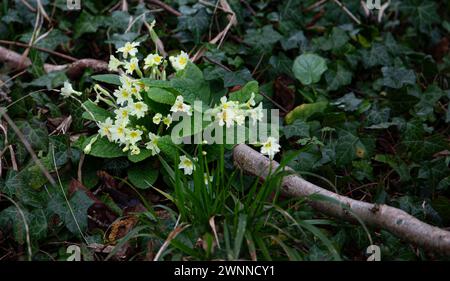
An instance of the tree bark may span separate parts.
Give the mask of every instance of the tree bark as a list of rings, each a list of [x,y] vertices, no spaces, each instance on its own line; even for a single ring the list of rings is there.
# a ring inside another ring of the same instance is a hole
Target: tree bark
[[[356,223],[355,215],[366,224],[384,229],[405,240],[431,251],[450,255],[450,232],[430,225],[421,221],[405,212],[396,208],[381,204],[373,204],[353,199],[337,194],[315,185],[303,179],[297,175],[292,174],[283,177],[281,185],[281,191],[284,196],[292,197],[307,198],[312,195],[321,195],[332,199],[335,203],[327,201],[308,200],[308,203],[315,209],[327,215],[343,219]],[[235,147],[233,153],[235,165],[242,170],[252,175],[258,176],[264,180],[268,175],[270,167],[270,160],[266,157],[244,144],[240,144]],[[279,167],[279,163],[272,161],[272,171],[274,171]],[[294,172],[288,167],[284,169]]]

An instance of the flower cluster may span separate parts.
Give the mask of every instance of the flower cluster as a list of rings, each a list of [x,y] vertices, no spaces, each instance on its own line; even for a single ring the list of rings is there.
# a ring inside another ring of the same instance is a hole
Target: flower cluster
[[[170,56],[167,60],[157,52],[148,55],[142,59],[138,52],[139,42],[128,42],[115,53],[121,54],[121,59],[111,55],[108,67],[111,71],[119,72],[120,86],[111,93],[98,85],[93,86],[98,98],[93,103],[103,102],[113,109],[113,116],[100,120],[95,120],[98,127],[98,136],[93,137],[85,149],[88,154],[93,144],[100,137],[106,138],[111,142],[117,143],[122,148],[124,152],[129,151],[131,155],[140,154],[142,148],[149,150],[152,156],[160,153],[159,141],[160,135],[172,125],[174,114],[182,113],[187,116],[192,116],[194,110],[192,106],[185,101],[182,95],[177,96],[168,114],[149,107],[143,94],[148,91],[148,87],[143,82],[142,78],[147,77],[158,80],[166,80],[166,68],[169,62],[175,71],[183,71],[190,61],[188,54],[183,51],[177,56]],[[263,109],[261,103],[256,107],[255,93],[252,93],[248,101],[243,103],[229,99],[225,96],[220,99],[220,103],[205,113],[212,117],[212,121],[228,128],[235,125],[243,126],[248,118],[254,125],[264,117]],[[281,149],[276,139],[270,137],[262,145],[261,152],[271,158]],[[180,157],[178,168],[183,170],[186,175],[191,175],[195,169],[196,158],[190,158],[185,155]],[[61,90],[61,94],[65,97],[75,98],[82,94],[74,90],[68,81]],[[95,121],[94,115],[86,108],[85,109]],[[156,130],[150,129],[156,127]]]
[[[146,116],[150,113],[147,104],[144,103],[141,93],[146,89],[144,85],[140,80],[132,78],[132,75],[137,74],[141,79],[146,73],[150,77],[156,79],[165,79],[165,67],[167,63],[165,59],[157,53],[153,53],[144,58],[142,71],[140,65],[142,62],[137,58],[138,52],[139,42],[128,42],[116,51],[123,56],[123,62],[111,54],[108,68],[112,71],[122,71],[120,78],[121,86],[117,89],[111,95],[105,90],[98,92],[97,101],[102,100],[106,102],[112,102],[115,108],[114,113],[114,118],[108,118],[102,122],[98,122],[99,132],[100,136],[108,138],[109,141],[117,143],[122,146],[124,151],[130,150],[131,154],[135,155],[140,153],[140,143],[148,149],[155,155],[160,152],[158,145],[159,136],[151,132],[146,133],[146,127],[133,125],[137,119],[138,120]],[[183,51],[177,56],[168,57],[173,67],[176,71],[184,70],[189,61],[189,56]],[[155,112],[152,117],[152,122],[156,125],[164,124],[168,129],[172,123],[172,118],[171,114],[164,116],[160,112]],[[177,112],[181,111],[190,114],[191,110],[190,106],[184,103],[182,96],[178,96],[171,110],[173,112]]]
[[[262,121],[264,116],[262,105],[262,102],[255,108],[255,95],[253,92],[250,99],[246,103],[242,104],[237,101],[232,101],[228,100],[226,96],[222,97],[219,105],[209,111],[208,114],[213,116],[220,126],[225,126],[228,128],[235,125],[241,126],[244,125],[246,118],[249,117],[252,121],[254,126],[258,121]]]

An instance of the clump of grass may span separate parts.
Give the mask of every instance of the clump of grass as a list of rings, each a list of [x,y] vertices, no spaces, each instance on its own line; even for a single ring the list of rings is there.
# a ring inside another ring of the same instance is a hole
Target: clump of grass
[[[161,158],[163,168],[168,176],[172,190],[166,191],[153,187],[173,204],[173,208],[163,207],[172,214],[171,219],[161,220],[154,217],[150,219],[141,213],[141,225],[130,235],[124,237],[122,243],[133,238],[143,238],[151,240],[160,247],[157,256],[159,260],[177,260],[181,259],[198,260],[302,260],[309,259],[309,251],[312,245],[321,249],[329,259],[340,260],[340,255],[329,235],[322,227],[329,227],[334,224],[326,220],[302,219],[295,213],[307,206],[303,200],[279,201],[279,190],[281,179],[285,174],[281,167],[263,182],[253,177],[246,176],[236,170],[230,170],[225,167],[225,148],[221,146],[218,160],[211,162],[207,162],[207,157],[203,155],[203,145],[198,145],[196,158],[189,156],[196,165],[191,178],[186,176],[178,169],[178,154],[173,164]],[[158,209],[163,206],[153,206]],[[179,149],[183,154],[187,153]],[[288,208],[294,204],[294,208]]]

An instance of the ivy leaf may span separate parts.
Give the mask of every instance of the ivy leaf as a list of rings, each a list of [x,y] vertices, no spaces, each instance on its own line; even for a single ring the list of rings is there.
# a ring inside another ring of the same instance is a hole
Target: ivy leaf
[[[76,191],[69,200],[69,202],[65,201],[64,197],[59,193],[55,194],[49,202],[47,207],[49,211],[59,216],[61,220],[63,220],[68,230],[74,234],[80,234],[80,230],[83,232],[87,230],[88,222],[88,209],[95,202],[90,198],[89,198],[85,192],[81,191]]]
[[[338,133],[338,137],[337,142],[335,147],[336,155],[336,166],[341,167],[351,163],[355,158],[363,158],[367,157],[367,150],[368,150],[366,146],[361,139],[350,132],[345,130],[341,129],[337,131]]]
[[[31,145],[33,149],[46,151],[48,147],[48,133],[45,125],[46,124],[34,118],[28,121],[17,121],[16,124],[19,129]],[[13,132],[10,136],[14,136],[14,138],[17,142],[21,142]]]
[[[293,71],[295,76],[302,84],[307,85],[313,84],[319,82],[321,76],[327,69],[327,65],[325,60],[321,57],[317,55],[313,54],[303,54],[295,59],[293,66]]]
[[[411,178],[410,174],[410,170],[407,164],[401,159],[397,157],[390,155],[383,154],[379,154],[374,157],[374,160],[383,163],[388,164],[400,177],[400,181],[403,182],[409,181]]]
[[[246,35],[243,41],[248,44],[254,48],[257,52],[262,53],[267,53],[271,51],[275,43],[279,42],[283,38],[281,34],[274,30],[272,25],[267,25],[262,28],[258,29],[252,29],[248,30]]]
[[[91,15],[87,12],[83,11],[81,15],[80,15],[75,23],[74,28],[74,37],[75,39],[81,37],[83,34],[88,33],[92,33],[97,31],[99,27],[100,27],[106,23],[105,17],[96,15],[96,16]]]
[[[25,86],[46,87],[49,90],[62,86],[68,79],[64,71],[55,71],[55,72],[51,72],[31,81],[30,83],[24,83]]]
[[[418,27],[421,32],[426,33],[430,32],[432,24],[440,22],[440,17],[437,11],[437,6],[435,2],[431,1],[410,0],[405,3],[403,7],[404,13],[408,15],[408,18],[414,26]]]
[[[235,72],[225,72],[223,76],[224,83],[224,87],[229,88],[229,87],[233,87],[239,85],[243,85],[248,82],[253,80],[252,76],[250,72],[247,68],[245,68]]]
[[[386,66],[391,65],[391,58],[386,47],[382,44],[378,43],[374,43],[370,49],[369,50],[365,49],[360,50],[360,55],[362,59],[363,64],[366,69],[369,68],[380,65],[382,66]]]
[[[383,76],[383,85],[392,88],[398,89],[402,88],[404,85],[414,85],[416,81],[416,77],[414,71],[403,67],[384,67],[380,70],[382,70]]]
[[[346,44],[349,40],[350,39],[346,32],[342,29],[335,26],[332,30],[331,34],[330,34],[326,37],[321,37],[313,39],[312,43],[318,47],[321,50],[325,51],[336,50],[340,48]]]
[[[334,91],[339,89],[340,87],[345,86],[351,84],[353,73],[347,69],[342,61],[338,61],[335,65],[335,66],[329,69],[325,74],[325,78],[327,82],[328,86],[328,91]]]
[[[414,160],[421,161],[432,156],[439,151],[443,151],[449,149],[448,144],[443,136],[436,134],[430,136],[426,136],[427,131],[426,130],[423,123],[419,120],[414,120],[407,123],[403,132],[403,137],[402,144],[404,148],[408,151],[412,152],[410,157]]]
[[[286,138],[297,137],[310,137],[310,127],[307,123],[302,120],[296,120],[290,125],[288,125],[283,128],[283,131],[286,137]]]
[[[356,111],[359,107],[362,104],[363,100],[356,97],[353,92],[351,92],[338,99],[334,102],[332,104],[345,111]]]
[[[184,6],[179,10],[184,14],[178,18],[178,23],[177,30],[189,30],[192,34],[194,38],[194,42],[199,43],[203,35],[207,30],[209,26],[209,16],[205,8],[195,9],[189,8]]]

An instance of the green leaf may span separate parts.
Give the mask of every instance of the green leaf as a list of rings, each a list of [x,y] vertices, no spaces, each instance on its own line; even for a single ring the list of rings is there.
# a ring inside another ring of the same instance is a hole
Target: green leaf
[[[252,29],[248,30],[244,38],[244,42],[248,44],[254,48],[256,52],[263,53],[267,53],[271,51],[275,43],[279,42],[283,38],[280,33],[274,30],[272,25],[267,25],[262,28],[258,29]]]
[[[286,137],[286,138],[297,137],[310,137],[310,133],[309,131],[310,127],[305,121],[301,120],[295,120],[292,124],[284,127],[283,130]]]
[[[257,81],[251,81],[246,84],[240,89],[237,91],[233,92],[229,94],[229,99],[235,101],[237,101],[241,103],[246,103],[251,97],[252,93],[256,94],[255,95],[255,103],[257,104],[262,101],[262,97],[259,93],[259,85]]]
[[[85,101],[83,104],[89,112],[83,112],[82,117],[85,119],[95,121],[104,122],[109,116],[109,118],[113,118],[113,114],[107,110],[100,107],[90,100]]]
[[[338,130],[338,137],[336,147],[335,149],[336,153],[336,165],[339,167],[349,164],[356,158],[363,158],[367,157],[367,149],[365,145],[358,136],[353,135],[351,132],[344,130]]]
[[[166,135],[159,138],[158,142],[158,146],[163,154],[164,154],[172,161],[175,159],[178,147],[172,142],[170,135]]]
[[[25,86],[45,87],[49,90],[56,88],[63,85],[65,81],[69,80],[68,79],[64,71],[56,71],[55,72],[51,72],[31,81],[30,83],[24,83]]]
[[[140,153],[136,155],[132,155],[131,153],[128,154],[128,158],[131,162],[135,163],[140,162],[152,156],[152,151],[148,149],[142,148],[144,149],[140,149]]]
[[[127,153],[123,152],[122,148],[116,143],[113,143],[109,141],[106,137],[98,137],[98,138],[92,145],[91,151],[87,154],[97,157],[106,158],[114,158],[118,157],[127,156]],[[85,140],[82,147],[85,148],[89,143],[91,139],[98,135],[95,135],[90,137]]]
[[[74,37],[75,39],[81,37],[83,34],[97,32],[99,28],[107,22],[104,16],[95,15],[95,16],[91,15],[87,12],[83,11],[76,21],[74,27]]]
[[[342,61],[338,61],[335,65],[335,66],[329,69],[325,74],[325,78],[328,85],[328,91],[335,91],[339,89],[340,87],[345,86],[351,84],[353,73],[346,68],[344,63]]]
[[[317,55],[313,54],[303,54],[295,59],[293,66],[293,71],[295,76],[302,84],[307,85],[313,84],[319,82],[322,75],[327,69],[327,65],[325,59]]]
[[[400,176],[400,180],[401,182],[405,182],[411,179],[410,172],[410,171],[408,167],[404,161],[397,157],[390,155],[383,155],[379,154],[375,156],[374,160],[380,162],[387,164]]]
[[[285,120],[287,124],[292,124],[295,120],[299,119],[305,121],[311,116],[316,113],[321,113],[325,111],[325,110],[328,106],[328,102],[324,101],[314,103],[306,104],[299,105],[286,115]]]
[[[205,103],[209,103],[210,94],[210,90],[208,82],[204,78],[202,71],[193,63],[189,62],[185,69],[177,73],[176,77],[171,80],[172,87],[182,95],[187,102],[192,103],[196,100],[200,100]]]
[[[430,32],[432,24],[440,22],[440,17],[437,11],[437,6],[435,2],[431,1],[409,0],[403,5],[401,7],[404,12],[409,20],[414,26],[418,27],[421,32],[426,33]]]
[[[416,81],[416,77],[414,71],[403,67],[395,68],[397,67],[384,67],[380,70],[382,70],[383,76],[383,85],[388,87],[397,89],[401,88],[405,85],[414,85]]]
[[[194,42],[200,43],[201,38],[209,26],[210,19],[208,14],[204,8],[197,9],[199,10],[188,8],[185,6],[181,10],[183,14],[182,16],[178,17],[178,24],[177,29],[183,30],[183,29],[191,31],[194,37]]]
[[[154,87],[149,89],[147,93],[147,94],[149,98],[156,102],[165,104],[172,105],[175,103],[176,97],[170,91],[160,88]]]
[[[356,97],[353,92],[351,92],[338,99],[334,102],[332,104],[345,111],[356,111],[359,107],[362,104],[363,100]]]
[[[146,162],[135,165],[130,169],[128,171],[128,178],[131,183],[138,188],[142,189],[146,189],[150,187],[150,186],[154,184],[158,176],[158,170],[153,167],[152,162],[148,161],[146,161]]]
[[[48,133],[45,124],[36,118],[32,118],[31,120],[27,121],[17,121],[16,124],[19,129],[31,145],[33,149],[47,151],[48,145]],[[21,142],[13,132],[11,135],[16,142]]]
[[[106,83],[114,85],[121,86],[122,84],[120,81],[120,76],[115,74],[102,74],[98,75],[95,75],[91,76],[91,78],[97,81]]]
[[[73,196],[69,200],[69,202],[67,202],[61,193],[54,194],[48,204],[48,210],[53,213],[59,216],[61,220],[63,220],[68,230],[74,234],[80,234],[80,230],[83,232],[87,230],[88,222],[88,209],[95,202],[90,198],[88,197],[86,193],[80,190],[75,192]]]
[[[313,39],[313,44],[317,46],[320,49],[324,51],[336,50],[340,48],[346,44],[349,40],[350,39],[346,32],[342,29],[335,26],[332,30],[331,34],[330,34],[326,37],[321,37]]]

